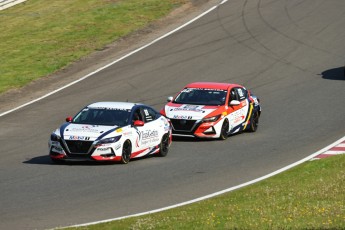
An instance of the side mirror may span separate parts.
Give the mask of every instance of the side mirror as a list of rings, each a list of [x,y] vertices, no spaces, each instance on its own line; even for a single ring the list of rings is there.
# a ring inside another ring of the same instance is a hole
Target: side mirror
[[[170,95],[167,99],[167,102],[169,102],[173,101],[173,97],[171,96]]]
[[[135,120],[133,124],[135,126],[144,126],[144,122],[140,120]]]
[[[240,105],[240,102],[237,100],[232,100],[230,103],[231,106],[235,106]]]
[[[66,118],[66,122],[72,122],[73,118],[70,116]]]

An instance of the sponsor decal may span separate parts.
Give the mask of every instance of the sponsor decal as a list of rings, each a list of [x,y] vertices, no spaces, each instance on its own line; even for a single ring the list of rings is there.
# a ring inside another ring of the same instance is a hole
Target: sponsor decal
[[[226,90],[221,89],[207,88],[187,88],[181,91],[182,92],[191,92],[195,90],[199,90],[212,91],[219,91],[226,92]]]
[[[114,147],[116,151],[117,150],[121,148],[121,144],[119,144]]]
[[[182,119],[191,120],[192,118],[192,116],[182,115],[174,115],[173,118],[176,119]]]
[[[117,133],[122,132],[122,128],[120,128],[116,130]]]
[[[244,94],[242,89],[241,88],[237,88],[239,89],[237,90],[240,97],[241,98],[243,98]]]
[[[258,99],[254,97],[253,98],[255,106],[258,106],[259,104]]]
[[[146,145],[154,142],[158,142],[159,140],[159,134],[157,130],[146,130],[141,132],[141,143],[142,145]]]
[[[242,110],[238,110],[230,114],[232,115],[234,124],[238,123],[244,120],[245,119],[245,115],[244,115]]]
[[[96,151],[98,154],[107,154],[112,153],[111,148],[109,147],[98,147]]]
[[[245,116],[243,115],[237,117],[235,117],[234,122],[235,123],[237,123],[243,121],[245,118]]]
[[[156,137],[158,137],[158,131],[156,130],[145,130],[147,131],[143,131],[141,132],[142,136],[142,140],[150,139]]]
[[[177,108],[173,108],[169,111],[189,111],[198,112],[205,113],[205,111],[201,109],[204,106],[192,105],[184,105],[182,106]]]
[[[97,148],[98,151],[109,151],[110,148],[109,147],[107,148]]]
[[[72,140],[87,140],[85,141],[90,140],[90,137],[80,136],[69,136],[69,138],[67,139]]]
[[[122,133],[124,134],[122,135],[127,136],[132,135],[132,131],[127,131]]]
[[[76,128],[76,127],[71,129],[71,131],[75,131],[88,132],[92,132],[96,133],[99,132],[97,129],[93,128],[94,126],[85,125],[83,126],[79,127],[81,128]],[[69,131],[67,128],[66,131]]]
[[[136,147],[139,147],[139,142],[141,138],[141,132],[138,130],[136,130],[137,135],[138,135],[135,142],[136,143]]]
[[[108,110],[113,110],[124,111],[131,112],[131,109],[119,108],[115,108],[101,107],[92,107],[92,109]]]

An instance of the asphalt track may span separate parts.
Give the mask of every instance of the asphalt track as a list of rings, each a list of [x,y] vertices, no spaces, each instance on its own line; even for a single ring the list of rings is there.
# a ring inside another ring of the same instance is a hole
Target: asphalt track
[[[344,136],[345,130],[345,80],[342,67],[345,61],[345,0],[230,0],[196,21],[167,37],[78,83],[37,102],[0,117],[0,186],[0,229],[43,229],[84,223],[152,210],[204,196],[260,177],[306,157]],[[172,95],[184,85],[193,81],[210,81],[233,82],[245,85],[261,98],[263,109],[259,130],[255,133],[245,133],[233,136],[225,141],[205,141],[175,140],[167,157],[163,158],[154,157],[132,161],[127,165],[72,164],[62,165],[52,165],[47,155],[47,142],[51,131],[63,122],[64,118],[77,112],[84,105],[94,101],[113,100],[121,101],[125,100],[145,102],[160,110],[167,96]]]

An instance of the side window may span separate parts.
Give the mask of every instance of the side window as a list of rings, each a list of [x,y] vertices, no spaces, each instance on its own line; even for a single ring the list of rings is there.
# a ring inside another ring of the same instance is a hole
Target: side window
[[[237,93],[238,95],[239,101],[242,101],[246,99],[248,94],[246,89],[242,88],[236,88]]]
[[[140,111],[140,108],[139,108],[135,110],[133,116],[133,122],[137,120],[144,121],[143,117]]]
[[[157,112],[154,110],[150,108],[147,107],[143,109],[145,117],[146,122],[149,122],[154,120],[158,118],[157,116]]]
[[[229,97],[229,103],[233,100],[239,100],[236,88],[232,88],[234,89],[231,89]]]

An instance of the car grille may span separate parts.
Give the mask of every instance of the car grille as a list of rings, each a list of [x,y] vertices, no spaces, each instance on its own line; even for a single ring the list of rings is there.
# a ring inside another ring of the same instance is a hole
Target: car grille
[[[174,132],[175,131],[184,131],[191,132],[194,128],[196,121],[197,120],[191,120],[175,119],[170,119],[173,127]]]
[[[83,154],[87,154],[93,142],[91,141],[81,141],[69,140],[65,140],[66,143],[71,153]]]

